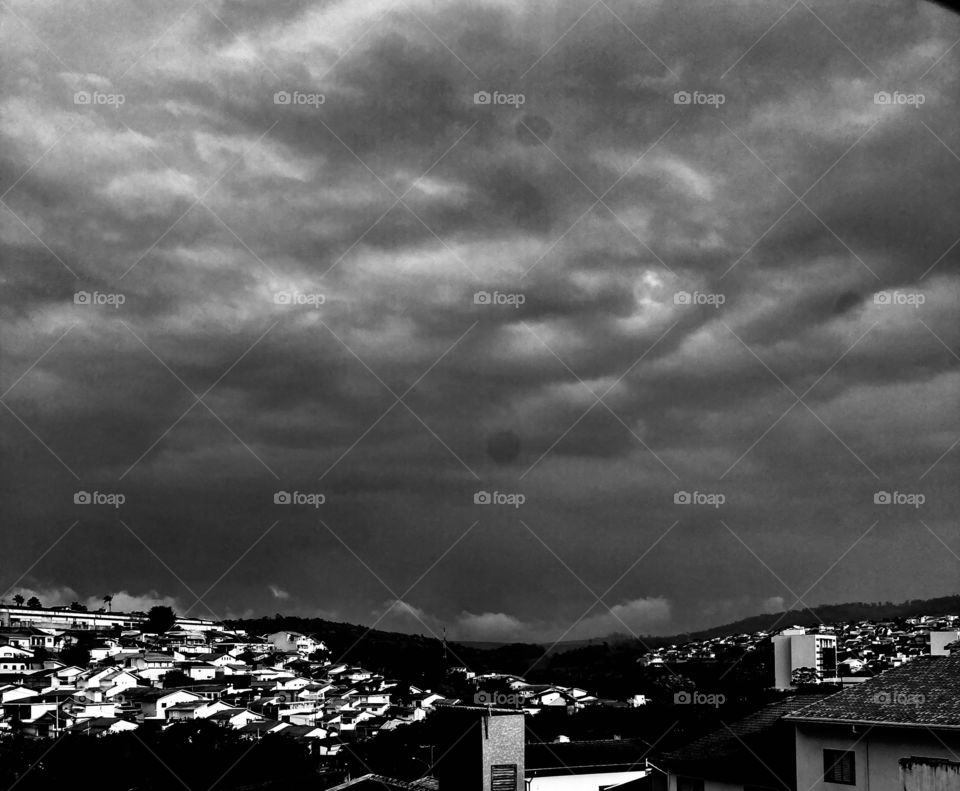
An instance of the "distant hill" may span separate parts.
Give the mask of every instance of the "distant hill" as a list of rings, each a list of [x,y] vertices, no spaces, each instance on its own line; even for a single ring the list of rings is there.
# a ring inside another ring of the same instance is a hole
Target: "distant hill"
[[[565,653],[606,646],[620,653],[643,654],[647,648],[792,626],[812,626],[821,622],[882,621],[921,615],[960,614],[960,595],[923,600],[912,600],[897,604],[860,602],[818,606],[809,610],[795,610],[757,615],[699,631],[668,636],[643,636],[642,642],[631,636],[616,634],[588,640],[566,641],[552,647],[537,644],[482,642],[449,642],[445,649],[441,641],[431,636],[413,635],[370,629],[362,625],[334,622],[321,619],[279,615],[272,617],[227,621],[256,635],[283,630],[292,630],[314,635],[323,640],[331,649],[330,659],[361,665],[388,675],[436,683],[450,664],[465,665],[478,672],[497,670],[522,674],[547,655],[553,658]]]
[[[882,621],[924,615],[934,616],[960,613],[960,594],[923,600],[911,600],[897,604],[889,602],[881,603],[858,602],[817,606],[810,609],[794,610],[752,616],[730,623],[694,632],[666,637],[644,637],[644,641],[659,644],[703,640],[722,636],[756,632],[772,628],[781,629],[791,626],[812,626],[821,623],[856,621]]]

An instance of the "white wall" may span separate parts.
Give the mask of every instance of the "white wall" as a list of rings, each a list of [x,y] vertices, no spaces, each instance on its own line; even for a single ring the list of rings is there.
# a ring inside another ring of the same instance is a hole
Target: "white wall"
[[[631,771],[573,775],[567,774],[552,777],[540,777],[531,779],[529,787],[530,791],[597,791],[601,788],[641,778],[649,772],[645,769]]]
[[[866,727],[858,725],[855,733],[852,726],[808,724],[798,724],[796,737],[797,757],[797,786],[810,791],[902,791],[899,780],[899,759],[914,756],[940,758],[956,761],[960,750],[960,733],[940,732],[936,735],[922,728],[889,728],[877,727],[866,733]],[[856,785],[841,785],[823,782],[823,749],[853,750],[856,755]]]

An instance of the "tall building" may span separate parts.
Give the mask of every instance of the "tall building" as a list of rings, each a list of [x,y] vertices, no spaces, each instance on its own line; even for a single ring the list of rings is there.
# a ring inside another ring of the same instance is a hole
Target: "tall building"
[[[437,746],[437,750],[442,756],[434,770],[441,789],[455,789],[459,791],[524,791],[525,722],[523,712],[513,709],[499,709],[469,706],[439,709],[437,715],[444,718],[444,730],[449,736],[449,744]]]
[[[773,637],[774,655],[775,688],[783,690],[793,688],[793,672],[801,668],[808,668],[815,673],[815,681],[819,682],[837,679],[837,640],[835,635],[816,633],[807,633],[801,629],[788,629]]]
[[[960,631],[956,630],[949,631],[932,631],[929,633],[930,641],[930,655],[937,656],[942,656],[949,655],[949,652],[945,646],[960,639]]]

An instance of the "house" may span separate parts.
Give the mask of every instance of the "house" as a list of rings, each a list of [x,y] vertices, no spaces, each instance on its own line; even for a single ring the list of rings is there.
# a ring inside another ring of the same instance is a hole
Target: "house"
[[[265,640],[273,646],[275,650],[283,652],[293,652],[304,655],[308,655],[318,650],[327,650],[324,643],[302,633],[293,631],[282,631],[266,635]]]
[[[123,709],[137,715],[139,719],[166,719],[168,709],[174,706],[192,701],[204,700],[201,695],[182,689],[163,690],[150,687],[133,687],[122,691],[117,696],[117,703],[121,705]]]
[[[114,717],[96,717],[84,720],[79,720],[63,732],[69,734],[77,734],[92,735],[97,737],[135,730],[139,727],[136,723]]]
[[[836,791],[836,785],[848,786],[852,791],[926,791],[930,789],[954,789],[960,787],[960,656],[924,656],[821,700],[790,715],[786,719],[796,725],[796,782],[806,791]]]
[[[744,718],[697,739],[683,747],[665,753],[659,761],[667,776],[667,791],[742,791],[759,788],[797,790],[794,726],[785,720],[786,716],[822,699],[822,695],[795,695],[766,706]],[[806,785],[799,791],[807,791]]]
[[[259,715],[245,708],[228,708],[217,711],[204,718],[221,726],[240,729],[253,723],[265,721]]]

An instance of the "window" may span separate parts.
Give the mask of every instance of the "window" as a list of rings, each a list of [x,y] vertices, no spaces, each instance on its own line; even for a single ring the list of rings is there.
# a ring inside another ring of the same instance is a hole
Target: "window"
[[[703,779],[684,777],[677,777],[677,791],[704,791],[704,783]]]
[[[517,787],[517,764],[491,765],[491,791],[516,791]]]
[[[826,782],[850,785],[856,785],[855,753],[851,751],[831,750],[823,750],[824,766],[824,781]]]

